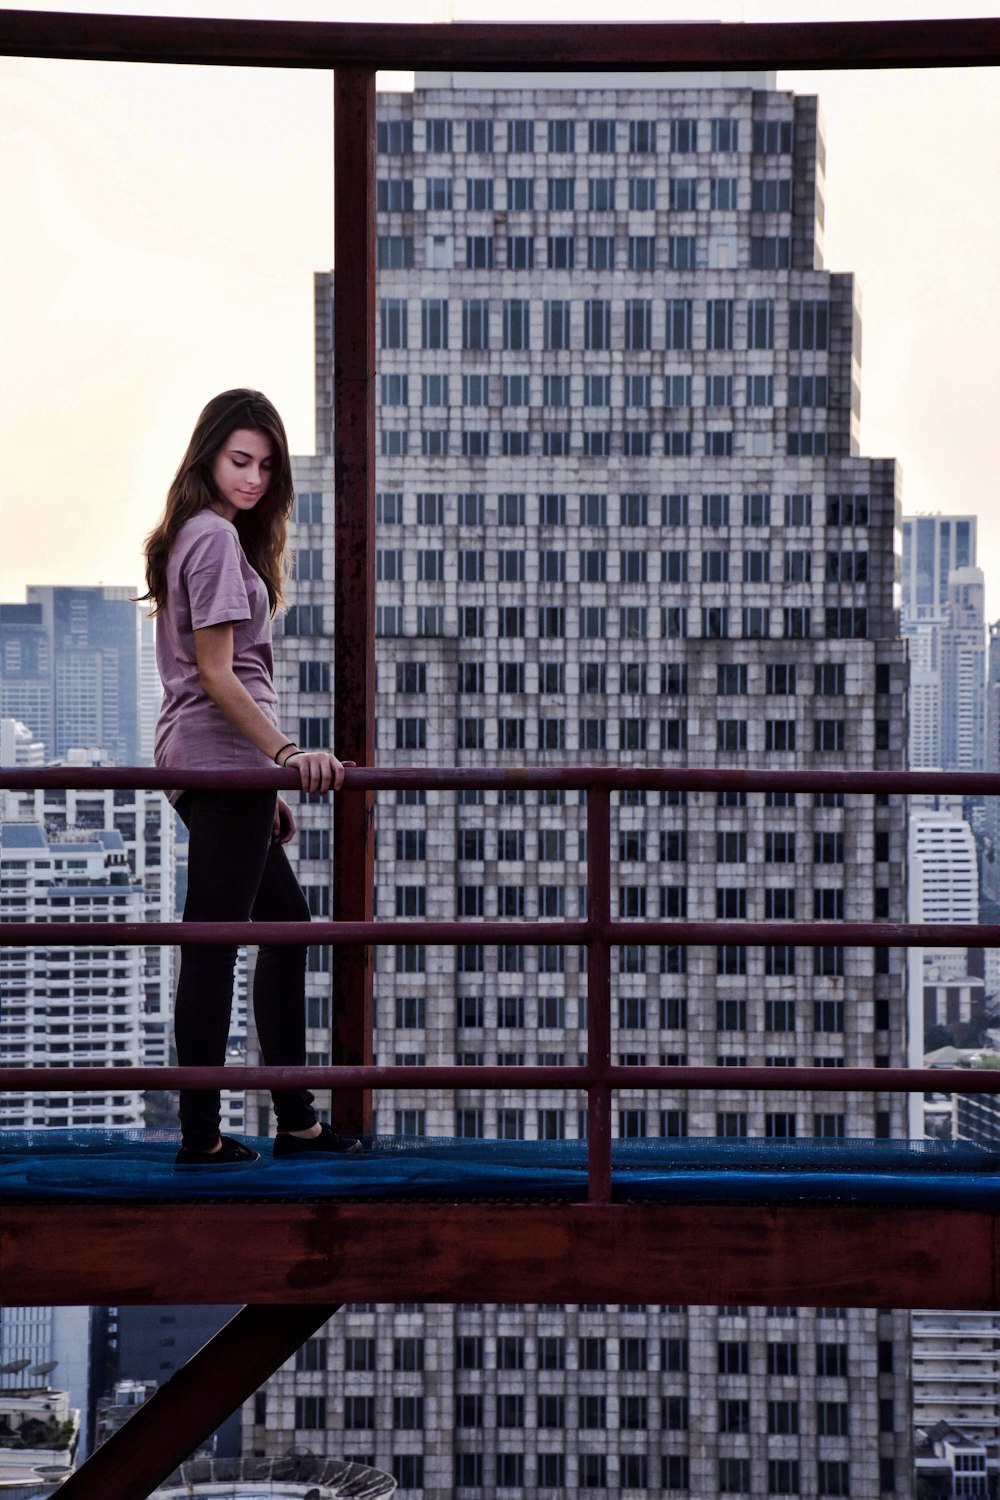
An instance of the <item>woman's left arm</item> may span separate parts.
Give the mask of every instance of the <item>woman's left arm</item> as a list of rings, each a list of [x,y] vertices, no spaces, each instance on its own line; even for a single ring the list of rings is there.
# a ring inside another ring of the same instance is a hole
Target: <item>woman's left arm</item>
[[[196,660],[202,689],[237,731],[272,759],[289,745],[294,746],[275,762],[283,766],[290,760],[299,777],[301,789],[309,793],[324,793],[331,789],[339,790],[343,783],[345,765],[328,751],[300,751],[266,716],[233,671],[233,626],[230,621],[194,630]]]

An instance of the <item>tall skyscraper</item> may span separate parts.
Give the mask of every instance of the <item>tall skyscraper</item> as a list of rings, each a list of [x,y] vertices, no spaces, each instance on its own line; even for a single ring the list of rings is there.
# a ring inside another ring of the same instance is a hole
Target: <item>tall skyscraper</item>
[[[765,78],[678,80],[418,74],[415,93],[381,96],[378,135],[380,414],[378,505],[379,763],[627,764],[897,769],[905,763],[905,661],[895,609],[896,465],[858,455],[860,332],[854,278],[822,270],[823,142],[816,100],[773,91]],[[895,1494],[911,1487],[905,1314],[832,1308],[480,1306],[347,1309],[246,1414],[245,1446],[256,1453],[307,1443],[393,1468],[401,1487],[435,1497],[606,1488],[679,1495]],[[902,805],[853,795],[622,794],[615,804],[616,912],[621,916],[903,919],[905,828]],[[617,952],[614,1053],[621,1062],[882,1065],[905,1061],[903,955],[865,949],[631,947]],[[378,804],[378,915],[577,917],[585,897],[581,811],[575,795],[510,792],[381,796]],[[563,946],[435,949],[419,944],[378,953],[376,1046],[380,1060],[569,1064],[582,1055],[585,982],[578,953]],[[317,277],[317,456],[298,461],[297,577],[277,656],[285,719],[304,744],[329,744],[332,614],[330,276]],[[907,1129],[899,1097],[746,1095],[737,1082],[725,1096],[621,1093],[615,1127],[622,1136],[886,1136]],[[567,1095],[380,1096],[376,1128],[404,1134],[578,1138],[586,1115]],[[301,807],[300,869],[314,912],[326,901],[329,807]],[[328,1054],[327,952],[318,951],[311,983],[311,1053]],[[290,1398],[325,1391],[323,1432],[301,1427],[320,1407]]]
[[[905,622],[940,617],[947,610],[949,581],[952,571],[976,565],[977,519],[976,515],[944,515],[937,513],[903,518],[902,610]]]
[[[51,680],[52,723],[48,736],[15,706],[6,711],[22,719],[46,744],[48,758],[62,758],[70,748],[99,746],[118,764],[137,764],[140,756],[139,713],[139,619],[136,607],[119,588],[33,585],[27,589],[27,608],[40,609],[40,622],[48,639]],[[5,618],[8,611],[18,606],[4,606]]]
[[[34,738],[42,743],[49,756],[53,754],[54,730],[53,675],[51,638],[43,619],[40,604],[1,603],[0,608],[0,718],[17,720],[27,727]]]
[[[990,626],[987,669],[985,721],[986,725],[985,769],[995,773],[1000,771],[1000,619]],[[1000,904],[1000,797],[986,798],[985,829],[986,834],[984,862],[982,873],[982,893],[990,902]]]
[[[976,564],[977,517],[934,514],[903,518],[902,632],[910,641],[910,732],[908,764],[914,769],[983,770],[985,655],[984,580]]]
[[[943,768],[964,771],[983,771],[985,763],[985,700],[986,678],[985,587],[984,575],[977,566],[953,570],[949,579],[947,616],[942,633],[941,671],[942,685],[941,743]]]

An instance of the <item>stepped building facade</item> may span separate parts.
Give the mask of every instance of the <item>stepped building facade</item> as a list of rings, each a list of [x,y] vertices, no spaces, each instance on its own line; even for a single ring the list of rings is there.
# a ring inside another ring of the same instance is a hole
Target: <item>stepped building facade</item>
[[[906,755],[906,666],[895,599],[900,513],[896,464],[859,455],[860,317],[854,278],[822,269],[824,145],[816,100],[775,91],[768,80],[479,77],[434,74],[379,102],[378,758],[380,763],[903,768]],[[275,1454],[293,1444],[391,1468],[402,1490],[434,1496],[543,1495],[598,1488],[633,1493],[883,1497],[911,1486],[906,1314],[830,1308],[504,1307],[352,1307],[327,1326],[244,1412],[246,1451]],[[622,917],[904,919],[905,823],[901,801],[848,795],[636,793],[615,799],[613,909]],[[904,954],[851,948],[634,946],[618,950],[613,1054],[620,1062],[864,1066],[905,1063]],[[583,808],[575,794],[409,792],[377,799],[377,909],[379,917],[578,917],[585,901]],[[392,1062],[574,1063],[584,1055],[586,978],[578,952],[560,946],[436,949],[419,944],[377,954],[377,1059]],[[297,460],[296,579],[277,654],[284,719],[305,746],[330,744],[333,627],[331,279],[316,278],[317,455]],[[907,1133],[900,1096],[747,1094],[736,1075],[725,1095],[637,1092],[617,1097],[615,1131],[622,1136],[882,1137]],[[473,1093],[377,1097],[379,1132],[563,1140],[585,1130],[582,1096]],[[329,912],[330,806],[303,804],[298,866],[316,916]],[[329,949],[311,957],[310,1056],[329,1058]]]

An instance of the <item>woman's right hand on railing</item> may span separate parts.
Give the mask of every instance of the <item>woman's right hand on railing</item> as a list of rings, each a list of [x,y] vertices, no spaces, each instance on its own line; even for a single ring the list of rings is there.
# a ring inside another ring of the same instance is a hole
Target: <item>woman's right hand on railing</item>
[[[354,767],[356,763],[351,760],[342,762],[330,752],[323,750],[294,750],[282,758],[281,765],[295,770],[299,777],[301,790],[306,793],[325,793],[332,789],[337,792],[343,785],[345,769]]]

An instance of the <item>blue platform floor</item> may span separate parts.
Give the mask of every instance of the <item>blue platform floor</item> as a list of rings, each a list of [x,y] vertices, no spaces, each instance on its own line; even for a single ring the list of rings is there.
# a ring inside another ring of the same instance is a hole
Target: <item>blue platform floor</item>
[[[239,1200],[437,1200],[583,1201],[587,1196],[586,1145],[580,1141],[504,1141],[468,1139],[375,1137],[366,1141],[363,1156],[271,1160],[269,1141],[247,1138],[263,1155],[259,1164],[175,1170],[178,1137],[160,1130],[0,1130],[0,1200],[49,1202]],[[1000,1212],[1000,1149],[964,1143],[949,1145],[929,1141],[705,1139],[626,1139],[613,1144],[613,1193],[616,1201],[735,1203],[869,1203],[951,1207]]]

